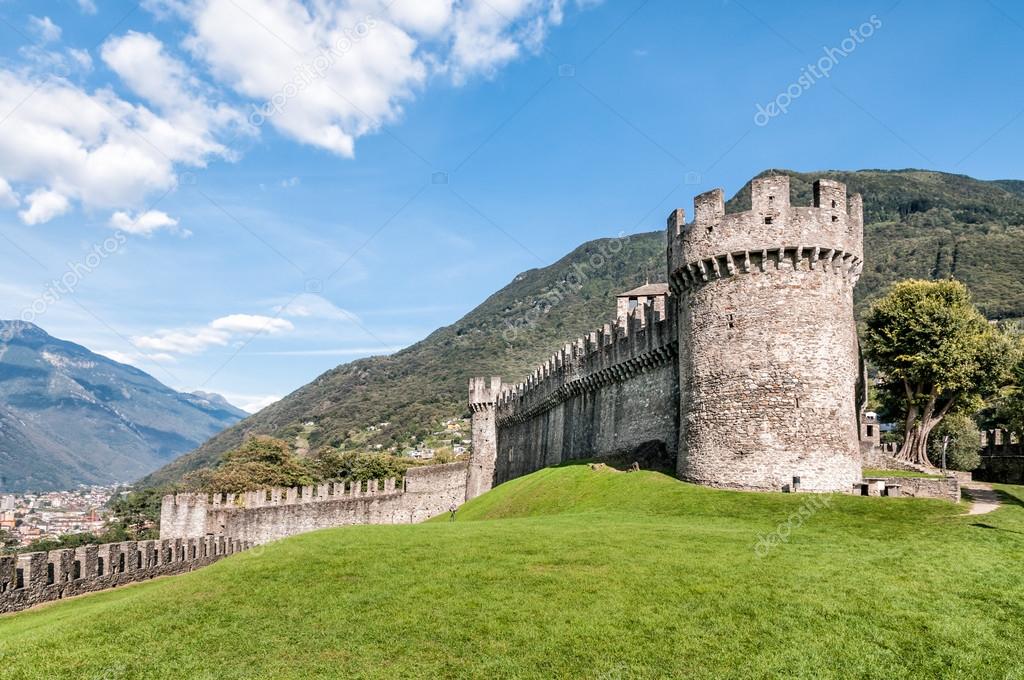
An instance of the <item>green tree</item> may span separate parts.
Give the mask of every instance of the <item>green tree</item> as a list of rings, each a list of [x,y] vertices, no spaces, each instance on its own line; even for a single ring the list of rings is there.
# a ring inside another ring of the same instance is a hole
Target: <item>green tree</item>
[[[1018,346],[1012,373],[1012,382],[1003,391],[996,410],[996,418],[1000,426],[1019,434],[1024,434],[1024,337],[1018,336]]]
[[[312,484],[314,480],[305,462],[293,453],[288,442],[268,436],[258,435],[247,440],[240,446],[227,454],[222,464],[213,470],[201,470],[189,476],[188,484],[210,492],[239,493],[244,491],[272,487],[291,487]]]
[[[940,467],[943,462],[943,451],[945,448],[945,466],[949,469],[967,471],[975,470],[980,464],[980,431],[973,418],[961,413],[955,413],[944,418],[940,424],[935,427],[930,438],[928,453],[932,464]]]
[[[884,376],[879,394],[891,411],[903,415],[905,438],[897,457],[912,463],[928,465],[928,440],[933,429],[950,413],[973,413],[980,408],[985,397],[993,395],[1006,383],[1013,358],[1013,347],[1009,338],[991,325],[973,304],[968,289],[963,283],[952,280],[937,281],[909,280],[894,284],[885,296],[876,302],[866,317],[865,351]]]
[[[13,534],[4,529],[0,528],[0,552],[3,552],[3,550],[17,545],[17,540]]]

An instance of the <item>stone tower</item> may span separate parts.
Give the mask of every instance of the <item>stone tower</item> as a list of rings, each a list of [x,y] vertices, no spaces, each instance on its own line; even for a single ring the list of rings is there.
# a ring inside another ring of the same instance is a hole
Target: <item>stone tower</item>
[[[788,176],[768,176],[752,181],[752,210],[727,215],[721,188],[696,196],[694,223],[686,225],[682,209],[674,211],[668,219],[668,263],[678,326],[680,395],[678,476],[704,485],[779,491],[799,480],[800,489],[818,491],[848,491],[861,474],[856,401],[858,353],[852,294],[862,266],[863,216],[861,195],[847,196],[844,184],[827,180],[815,181],[812,207],[791,206]]]
[[[467,475],[466,492],[465,500],[470,500],[490,490],[494,482],[497,447],[495,415],[496,404],[502,388],[502,381],[500,377],[493,377],[488,385],[485,378],[472,378],[469,383],[469,402],[472,415],[472,442],[473,450]]]

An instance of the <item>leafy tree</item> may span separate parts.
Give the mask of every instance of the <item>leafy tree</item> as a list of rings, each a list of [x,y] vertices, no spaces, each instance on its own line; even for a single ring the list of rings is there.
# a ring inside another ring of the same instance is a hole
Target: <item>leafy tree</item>
[[[17,540],[13,534],[4,529],[0,529],[0,552],[7,548],[17,545]]]
[[[906,436],[897,457],[915,464],[928,465],[928,439],[933,429],[950,413],[973,413],[980,408],[985,397],[993,395],[1007,380],[1013,352],[1010,339],[991,325],[972,303],[969,291],[963,283],[953,280],[936,281],[908,280],[894,284],[886,295],[874,304],[867,316],[865,343],[867,355],[878,367],[884,378],[879,394],[894,413],[902,414]]]
[[[109,508],[114,517],[108,524],[104,542],[111,542],[127,540],[146,540],[159,537],[157,527],[160,514],[162,496],[167,493],[166,489],[149,488],[114,497],[109,504]],[[114,538],[121,534],[125,538]]]
[[[933,431],[929,443],[928,455],[933,465],[941,466],[943,461],[943,450],[945,447],[945,464],[948,469],[967,471],[975,470],[980,464],[980,431],[973,419],[961,413],[948,415]]]
[[[1003,391],[996,410],[998,425],[1018,434],[1024,434],[1024,336],[1018,336],[1018,349],[1011,374],[1012,378],[1011,384]]]
[[[188,483],[211,492],[239,493],[248,490],[272,487],[290,487],[312,484],[314,480],[305,462],[293,453],[288,442],[268,436],[258,435],[247,440],[239,447],[229,452],[220,466],[212,470],[201,470],[189,476]]]

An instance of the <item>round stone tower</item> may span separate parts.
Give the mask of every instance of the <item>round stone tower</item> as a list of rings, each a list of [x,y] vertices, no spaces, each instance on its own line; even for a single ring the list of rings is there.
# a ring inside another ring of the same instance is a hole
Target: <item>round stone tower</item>
[[[847,197],[844,184],[823,179],[815,182],[812,207],[791,206],[788,176],[769,176],[752,181],[752,210],[726,215],[721,188],[696,196],[694,223],[686,225],[682,209],[674,211],[668,219],[668,260],[679,334],[680,406],[680,441],[677,467],[680,478],[707,485],[747,489],[782,490],[793,485],[811,491],[848,491],[861,476],[857,415],[858,346],[853,311],[853,290],[862,267],[863,217],[861,196]]]

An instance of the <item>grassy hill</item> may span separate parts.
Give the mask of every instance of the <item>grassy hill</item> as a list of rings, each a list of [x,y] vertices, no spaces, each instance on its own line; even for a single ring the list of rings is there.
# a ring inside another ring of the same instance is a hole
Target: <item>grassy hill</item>
[[[1018,643],[1024,636],[1024,588],[1018,574],[1024,522],[1024,487],[1007,487],[1013,501],[984,518],[963,516],[963,508],[939,501],[730,492],[692,486],[654,472],[624,473],[578,465],[544,470],[506,484],[464,506],[457,520],[407,526],[356,526],[305,534],[231,557],[205,569],[0,618],[0,655],[4,678],[68,678],[559,677],[624,678],[665,677],[1018,677],[1023,670]],[[792,527],[788,540],[759,558],[756,542],[823,498],[829,501]]]
[[[374,434],[367,443],[388,446],[431,431],[439,419],[464,413],[466,381],[474,375],[502,375],[508,380],[519,380],[564,343],[597,327],[613,314],[613,295],[642,283],[647,274],[664,278],[664,234],[658,231],[628,237],[618,255],[599,268],[589,265],[592,256],[618,249],[618,243],[599,241],[586,243],[553,265],[524,272],[455,324],[439,329],[424,340],[394,355],[360,360],[337,367],[268,408],[230,428],[144,481],[150,485],[175,481],[190,470],[216,464],[222,454],[251,434],[268,434],[292,440],[309,419],[318,423],[310,442],[313,447],[344,444],[348,432],[387,420],[394,425]],[[911,170],[893,171],[866,170],[853,172],[790,173],[794,204],[810,205],[812,180],[824,176],[838,179],[865,195],[867,268],[855,295],[859,312],[892,281],[908,277],[937,278],[956,276],[970,285],[984,311],[992,317],[1024,317],[1024,278],[1019,271],[1024,258],[1024,181],[985,182],[960,175]],[[728,203],[730,212],[749,208],[749,183]],[[523,327],[520,322],[533,314],[537,320]]]

